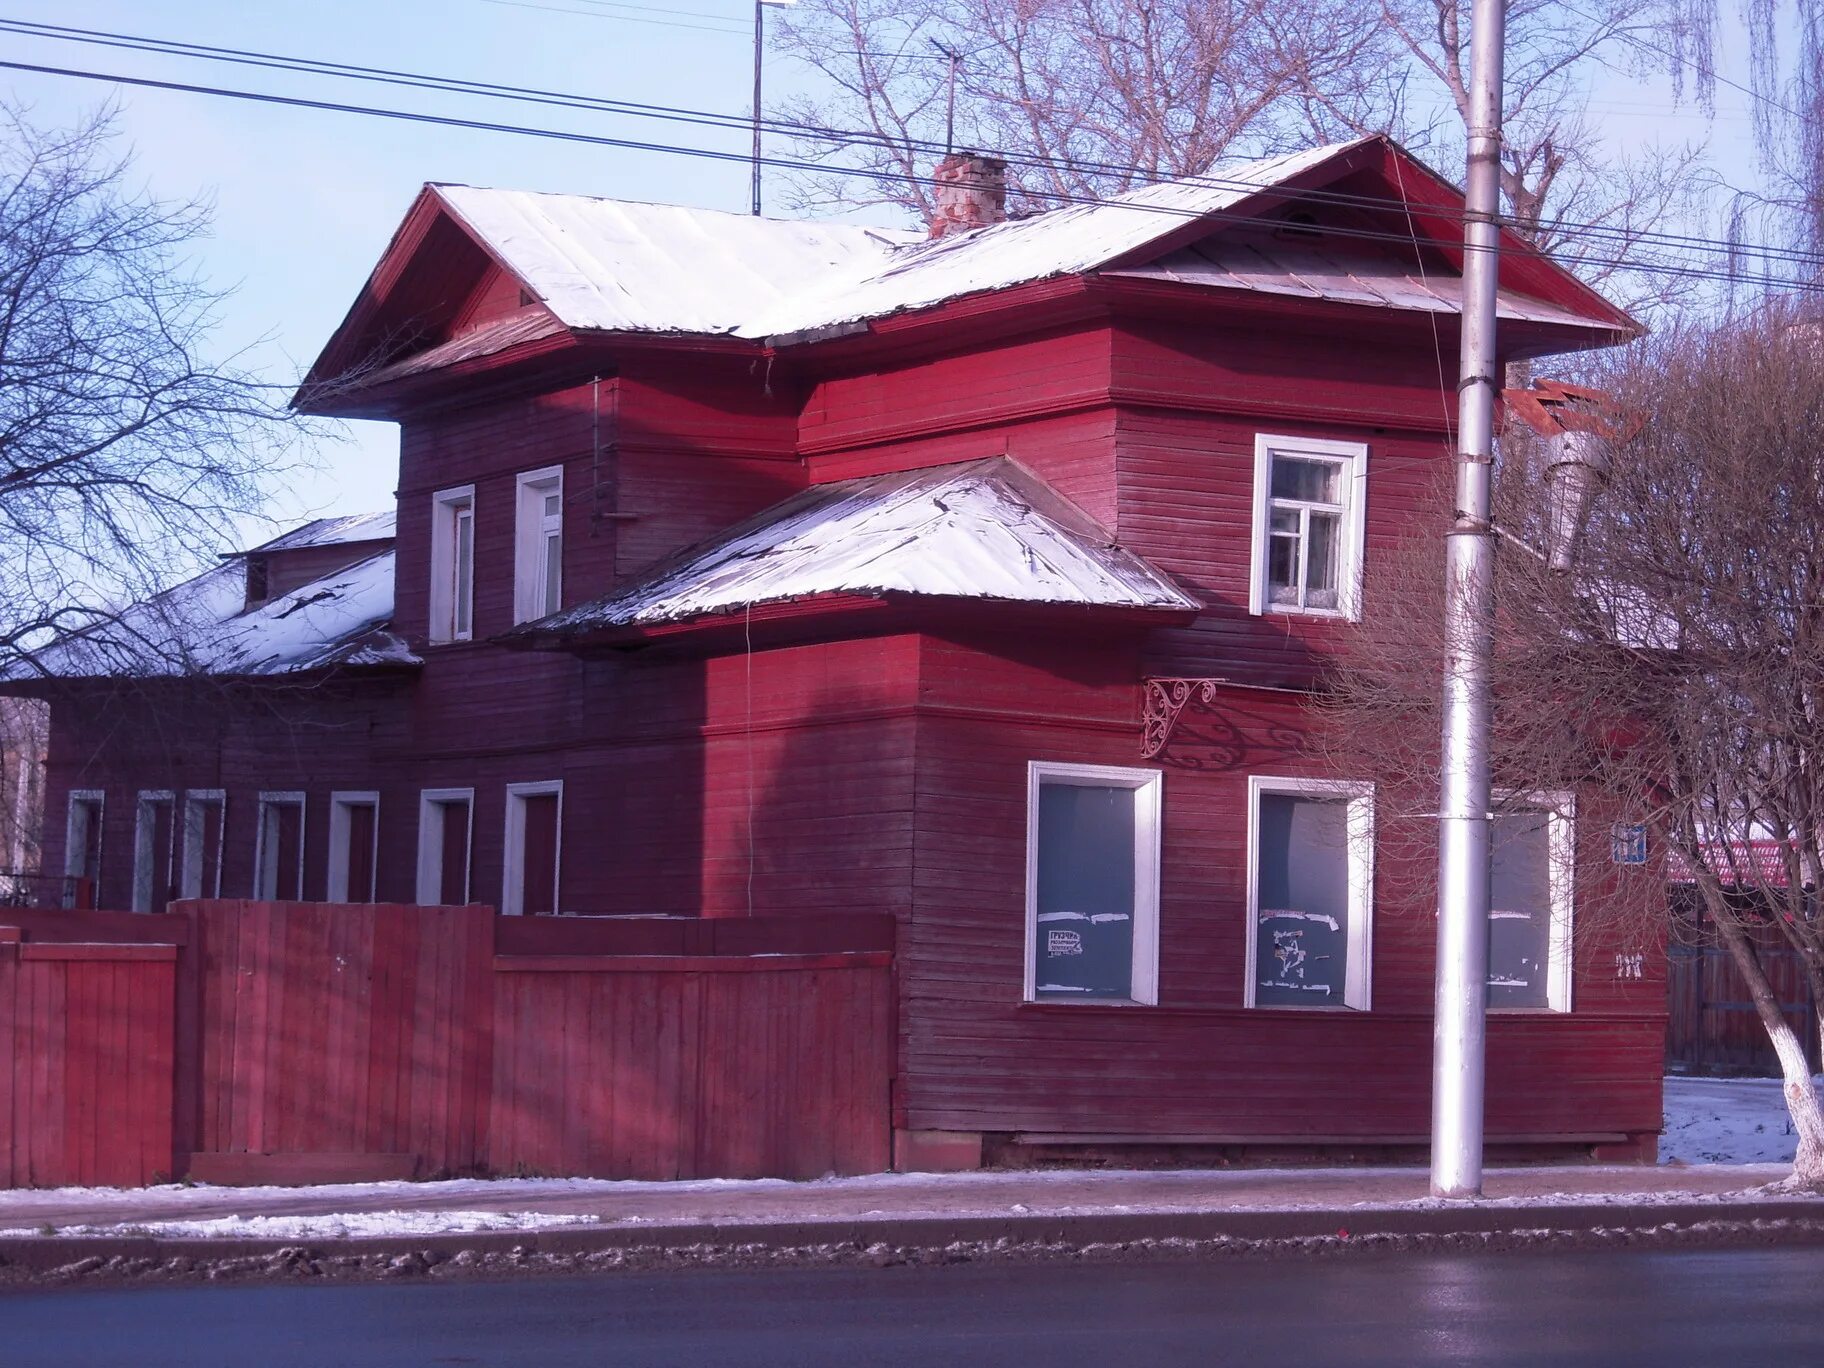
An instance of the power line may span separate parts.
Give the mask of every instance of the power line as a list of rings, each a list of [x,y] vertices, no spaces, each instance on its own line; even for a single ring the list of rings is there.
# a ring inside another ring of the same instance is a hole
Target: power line
[[[608,14],[534,2],[534,0],[482,0],[482,2],[499,6],[564,14],[597,19],[611,19],[615,21],[739,36],[743,29],[647,18],[624,14]]]
[[[585,144],[751,164],[752,155],[739,153],[387,108],[20,62],[0,61],[4,69],[382,118],[408,122],[554,139]],[[1755,275],[1744,271],[1631,260],[1588,253],[1573,255],[1560,253],[1557,259],[1580,265],[1617,268],[1690,280],[1758,283],[1804,292],[1824,292],[1824,286],[1798,278]],[[934,185],[932,177],[909,172],[832,165],[821,162],[768,157],[762,163],[775,168],[905,184]],[[1162,213],[1179,218],[1246,221],[1250,216],[1184,209],[1047,190],[1028,190],[1029,194],[1064,205],[1110,204],[1134,212]],[[1321,200],[1325,194],[1212,177],[1187,178],[1187,181],[1259,195]],[[1406,234],[1326,224],[1326,236],[1406,245]],[[714,127],[749,128],[748,121],[698,113],[681,119]],[[1765,260],[1815,264],[1811,256],[1759,248]],[[1339,200],[1397,208],[1396,202],[1375,197],[1334,196]],[[1426,213],[1450,218],[1452,210],[1427,207]],[[464,82],[427,88],[458,89]],[[299,64],[286,69],[309,71],[310,67]],[[835,142],[861,142],[837,135]]]
[[[382,68],[57,25],[0,17],[0,31],[86,44],[402,86],[746,131],[752,128],[752,118],[672,106],[648,104]],[[1752,243],[1728,243],[1693,235],[1652,232],[1631,233],[1608,225],[1554,220],[1539,226],[1544,231],[1619,244],[1649,245],[1676,251],[1709,251],[1735,259],[1756,258],[1769,264],[1824,265],[1824,254]],[[942,143],[784,120],[762,119],[763,130],[843,147],[870,147],[898,152],[925,151],[935,156],[947,150]],[[1343,192],[1312,190],[1297,194],[1306,202],[1403,213],[1405,201]],[[1073,159],[1066,168],[1082,174],[1156,176],[1155,168]],[[859,175],[923,184],[923,178],[884,171],[841,168],[814,161],[800,168],[824,174]],[[1212,188],[1272,194],[1276,191],[1213,174],[1178,178],[1184,182]],[[1014,154],[1006,158],[1012,165],[1051,171],[1059,169],[1051,160]],[[1632,269],[1648,269],[1638,262],[1587,256],[1570,258],[1559,252],[1559,257],[1594,265],[1619,265]],[[1429,216],[1461,223],[1463,210],[1447,206],[1427,206]],[[1066,203],[1095,201],[1026,187],[1029,194]],[[1749,279],[1734,271],[1721,279]]]

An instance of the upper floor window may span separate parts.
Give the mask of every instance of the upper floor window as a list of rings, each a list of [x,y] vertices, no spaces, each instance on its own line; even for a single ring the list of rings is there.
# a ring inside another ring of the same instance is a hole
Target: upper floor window
[[[431,539],[431,575],[429,599],[429,639],[434,642],[471,640],[473,635],[473,605],[475,542],[474,521],[475,499],[473,485],[443,490],[433,495]]]
[[[514,617],[515,624],[540,618],[559,610],[561,602],[563,488],[561,466],[521,473],[517,482],[518,503],[516,521]]]
[[[1361,444],[1261,435],[1256,440],[1250,607],[1252,613],[1281,612],[1357,618],[1363,537],[1367,448]]]

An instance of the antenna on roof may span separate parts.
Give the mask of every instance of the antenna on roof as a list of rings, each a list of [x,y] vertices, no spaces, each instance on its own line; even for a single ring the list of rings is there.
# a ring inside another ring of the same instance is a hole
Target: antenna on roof
[[[765,6],[770,5],[787,6],[796,4],[798,0],[755,0],[754,30],[751,181],[751,212],[754,217],[762,214],[762,68]]]
[[[935,38],[929,38],[930,43],[948,60],[945,155],[954,153],[954,127],[956,80],[962,58],[960,53]]]

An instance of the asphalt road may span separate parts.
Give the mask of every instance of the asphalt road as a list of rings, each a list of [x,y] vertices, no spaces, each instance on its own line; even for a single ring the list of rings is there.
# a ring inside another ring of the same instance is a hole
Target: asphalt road
[[[665,1274],[497,1283],[403,1283],[41,1292],[0,1295],[0,1363],[16,1368],[57,1365],[207,1368],[415,1368],[419,1365],[816,1366],[1045,1364],[1045,1368],[1151,1368],[1155,1365],[1654,1365],[1814,1364],[1824,1358],[1824,1248],[1732,1252],[1548,1254],[1155,1265],[1008,1265]]]

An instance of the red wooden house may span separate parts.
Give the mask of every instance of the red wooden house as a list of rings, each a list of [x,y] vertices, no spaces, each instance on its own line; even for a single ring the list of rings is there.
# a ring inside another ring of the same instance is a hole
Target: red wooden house
[[[891,912],[897,923],[898,1052],[889,1100],[901,1166],[1145,1146],[1386,1152],[1422,1143],[1428,1119],[1433,927],[1429,911],[1377,896],[1373,787],[1315,769],[1300,747],[1309,692],[1364,602],[1359,569],[1403,526],[1446,457],[1461,263],[1459,193],[1385,139],[1366,139],[1013,221],[918,235],[571,196],[426,186],[298,397],[304,410],[401,424],[397,531],[377,520],[317,524],[223,565],[168,634],[64,644],[27,689],[54,699],[45,848],[52,867],[97,877],[103,905],[154,909],[172,894],[497,904],[502,913],[744,918]],[[1664,979],[1620,979],[1577,936],[1572,882],[1549,872],[1571,812],[1519,819],[1499,881],[1487,1130],[1494,1145],[1648,1154],[1659,1125]],[[1510,361],[1611,344],[1636,326],[1566,271],[1514,239],[1501,264],[1501,345]]]

